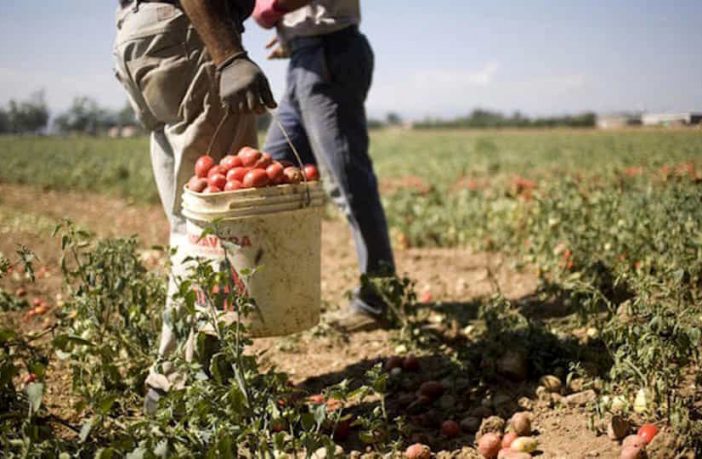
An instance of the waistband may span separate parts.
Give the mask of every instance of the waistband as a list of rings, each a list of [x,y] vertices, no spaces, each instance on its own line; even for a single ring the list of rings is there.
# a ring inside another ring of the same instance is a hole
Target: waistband
[[[128,6],[140,3],[164,3],[176,6],[179,6],[179,0],[120,0],[120,5],[123,9]]]
[[[310,47],[320,46],[324,44],[325,41],[348,38],[358,35],[360,33],[357,25],[351,25],[340,30],[326,34],[306,37],[297,37],[290,40],[289,45],[290,48],[293,52],[299,49]]]

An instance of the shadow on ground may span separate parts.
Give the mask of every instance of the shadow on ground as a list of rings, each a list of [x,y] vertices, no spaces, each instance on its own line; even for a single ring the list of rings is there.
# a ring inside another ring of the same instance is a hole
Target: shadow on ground
[[[584,341],[570,334],[553,331],[548,319],[559,320],[574,313],[561,303],[567,292],[557,292],[544,301],[536,294],[508,303],[490,297],[462,303],[421,304],[418,311],[430,310],[445,317],[440,323],[422,322],[414,325],[421,329],[420,357],[418,371],[393,370],[389,375],[386,405],[391,429],[401,429],[405,442],[419,441],[431,446],[434,451],[459,449],[474,444],[475,432],[486,418],[495,415],[507,420],[516,412],[525,410],[540,402],[537,392],[539,377],[548,374],[557,375],[563,382],[575,367],[591,376],[605,374],[612,364],[601,342],[591,339]],[[373,359],[355,362],[339,371],[320,375],[303,381],[299,386],[310,393],[319,393],[326,387],[347,380],[358,386],[364,381],[364,376],[374,365],[387,365],[387,360]],[[441,434],[441,425],[446,419],[461,423],[463,430],[459,436],[450,439]],[[421,386],[428,381],[439,381],[443,388],[442,393],[428,399],[422,396]],[[367,446],[360,442],[356,431],[352,430],[351,436],[341,443],[348,449],[362,450]],[[351,414],[367,413],[377,406],[377,402],[350,407]],[[398,425],[397,417],[404,417],[403,427]]]

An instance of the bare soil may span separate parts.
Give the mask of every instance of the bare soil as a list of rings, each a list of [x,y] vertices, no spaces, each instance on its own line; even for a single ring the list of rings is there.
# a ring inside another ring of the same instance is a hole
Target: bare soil
[[[49,191],[31,187],[0,183],[0,252],[10,255],[20,243],[29,246],[38,256],[44,273],[36,284],[30,285],[16,278],[3,281],[3,286],[12,291],[21,286],[28,288],[28,298],[44,297],[52,304],[60,288],[58,270],[59,242],[50,236],[53,225],[65,217],[103,237],[138,235],[145,248],[167,243],[167,224],[161,208],[155,205],[135,205],[124,200],[91,194]],[[474,302],[494,292],[497,286],[507,298],[518,300],[530,297],[537,285],[536,274],[528,268],[517,269],[514,260],[492,253],[479,253],[466,249],[410,249],[396,251],[398,269],[417,281],[417,292],[426,305],[440,311],[448,305],[455,308],[470,308]],[[313,330],[293,337],[258,340],[254,347],[267,362],[289,373],[294,382],[313,389],[349,377],[356,377],[373,364],[395,353],[395,346],[388,331],[382,330],[345,335],[330,330],[322,324]],[[533,408],[535,428],[538,432],[540,458],[618,458],[620,446],[587,428],[588,416],[581,408],[552,408],[536,403]],[[357,265],[349,231],[344,221],[338,218],[324,220],[322,247],[322,291],[325,311],[343,306],[347,292],[357,283]],[[441,440],[437,427],[429,427],[421,438],[434,445],[434,452],[443,449],[442,457],[478,457],[473,449],[474,436],[465,435],[450,441]],[[50,374],[57,387],[50,392],[48,406],[62,412],[71,403],[68,397],[68,375],[59,369]],[[50,316],[23,322],[17,313],[1,314],[2,320],[15,324],[25,330],[39,330],[51,323]],[[423,372],[440,365],[441,356],[426,356],[422,363]],[[515,392],[524,392],[524,387],[508,387]]]

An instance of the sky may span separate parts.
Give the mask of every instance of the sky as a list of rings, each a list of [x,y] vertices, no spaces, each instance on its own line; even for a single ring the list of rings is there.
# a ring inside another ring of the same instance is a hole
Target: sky
[[[376,63],[373,86],[366,105],[370,117],[382,117],[389,112],[396,112],[408,119],[458,116],[478,107],[510,112],[517,110],[532,115],[643,110],[652,112],[702,110],[702,0],[362,0],[362,29],[374,48]],[[1,0],[0,5],[0,105],[42,89],[54,114],[68,107],[74,96],[88,95],[103,105],[116,108],[124,105],[127,99],[112,73],[112,49],[116,0]],[[243,44],[268,75],[277,98],[284,92],[285,61],[266,61],[264,46],[271,34],[247,20]]]

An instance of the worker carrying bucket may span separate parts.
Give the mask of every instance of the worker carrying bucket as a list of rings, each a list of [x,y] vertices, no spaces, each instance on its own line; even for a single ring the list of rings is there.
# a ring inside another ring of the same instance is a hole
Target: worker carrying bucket
[[[256,148],[255,115],[277,107],[264,74],[242,47],[243,22],[256,9],[255,20],[266,27],[277,26],[281,42],[292,52],[288,88],[276,123],[269,132],[265,148],[277,161],[293,160],[290,144],[296,145],[304,162],[318,164],[328,192],[345,214],[354,234],[361,272],[370,275],[395,271],[385,220],[369,155],[364,103],[372,71],[372,53],[365,38],[358,32],[359,0],[284,0],[256,2],[252,0],[120,0],[114,51],[116,76],[125,88],[137,116],[151,133],[151,156],[156,184],[171,228],[170,245],[180,252],[203,253],[209,250],[196,235],[206,224],[223,217],[228,239],[241,242],[233,263],[248,267],[260,263],[265,266],[250,279],[249,292],[261,305],[260,321],[251,323],[251,332],[259,336],[296,332],[317,322],[319,299],[319,244],[321,192],[319,183],[306,183],[206,196],[185,188],[198,158],[207,153],[214,162],[247,146]],[[164,319],[158,360],[147,380],[146,412],[154,412],[160,394],[167,390],[175,373],[169,359],[178,343],[168,321]],[[384,302],[359,287],[349,307],[330,319],[331,324],[350,331],[377,325],[384,312]],[[264,277],[294,284],[299,296],[280,303],[284,288],[261,288]],[[293,83],[307,67],[313,80],[306,86]],[[285,321],[288,306],[301,313],[296,321]],[[178,288],[173,277],[169,282],[169,299]],[[174,273],[183,269],[178,254],[174,260]]]

